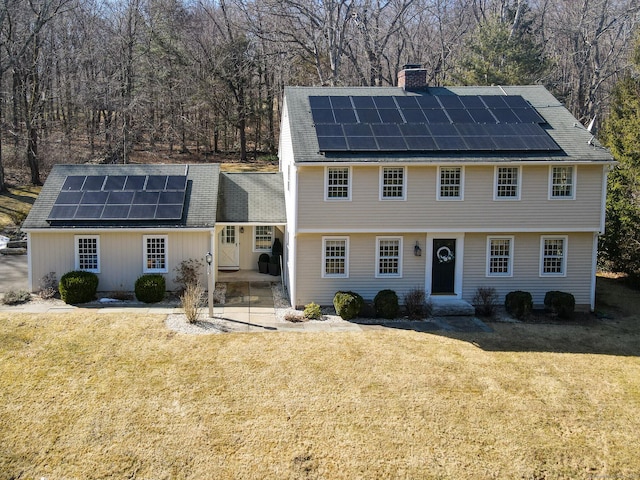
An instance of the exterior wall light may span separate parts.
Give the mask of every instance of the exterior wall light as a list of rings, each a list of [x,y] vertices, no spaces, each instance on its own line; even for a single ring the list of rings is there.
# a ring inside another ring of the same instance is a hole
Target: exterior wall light
[[[416,243],[414,247],[414,256],[419,257],[422,255],[422,251],[418,241],[416,241]]]

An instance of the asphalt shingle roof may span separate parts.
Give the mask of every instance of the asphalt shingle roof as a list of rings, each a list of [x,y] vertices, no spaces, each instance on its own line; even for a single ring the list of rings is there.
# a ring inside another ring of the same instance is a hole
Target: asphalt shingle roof
[[[223,173],[220,177],[220,202],[216,221],[226,223],[286,223],[286,215],[284,197],[283,177],[281,173]]]
[[[188,165],[128,164],[126,165],[55,165],[50,174],[23,225],[23,229],[76,228],[149,228],[167,227],[176,228],[206,228],[215,226],[218,198],[219,172],[219,164]],[[58,222],[51,225],[47,219],[67,176],[72,175],[184,175],[187,171],[187,189],[184,210],[182,219],[177,221],[166,220],[158,221],[104,221],[84,222],[76,221]]]
[[[415,162],[419,163],[466,162],[492,162],[533,161],[578,162],[588,161],[599,162],[613,162],[612,155],[594,140],[595,146],[589,143],[592,136],[551,93],[542,86],[526,86],[446,87],[434,87],[421,91],[406,91],[397,87],[285,87],[286,107],[291,130],[292,146],[296,163],[361,162]],[[547,122],[546,131],[561,148],[563,152],[545,152],[511,153],[500,152],[476,154],[467,152],[455,153],[434,152],[426,153],[412,153],[408,152],[388,153],[320,152],[310,107],[308,97],[325,95],[346,96],[386,96],[447,95],[520,95],[528,101]]]

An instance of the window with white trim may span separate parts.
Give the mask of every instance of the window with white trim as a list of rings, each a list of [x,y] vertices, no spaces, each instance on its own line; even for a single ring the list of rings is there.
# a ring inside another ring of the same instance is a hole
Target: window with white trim
[[[487,242],[487,276],[503,276],[508,277],[512,276],[513,254],[513,237],[488,237]]]
[[[259,225],[254,227],[254,252],[270,252],[273,244],[273,239],[274,227],[265,225]]]
[[[381,176],[380,183],[381,185],[380,198],[384,200],[405,200],[405,167],[382,167],[380,175]]]
[[[323,237],[323,262],[322,277],[339,278],[348,278],[348,259],[349,241],[348,237]]]
[[[463,184],[463,167],[439,167],[438,182],[438,200],[462,200],[463,196],[462,186]]]
[[[167,240],[168,242],[167,235],[157,236],[143,235],[144,256],[143,273],[168,273]]]
[[[549,236],[547,237],[541,237],[541,255],[540,276],[566,276],[566,262],[567,236]]]
[[[350,200],[351,196],[351,171],[350,167],[326,167],[325,185],[326,183],[325,196],[325,200]]]
[[[100,273],[99,237],[100,236],[79,236],[75,236],[75,269],[95,273]]]
[[[575,195],[575,174],[576,170],[574,166],[550,166],[549,193],[549,199],[574,199]]]
[[[519,200],[520,196],[520,167],[496,167],[495,172],[495,181],[494,200]]]
[[[376,260],[377,267],[376,272],[376,277],[401,277],[402,273],[402,237],[377,237],[376,242],[377,245]]]

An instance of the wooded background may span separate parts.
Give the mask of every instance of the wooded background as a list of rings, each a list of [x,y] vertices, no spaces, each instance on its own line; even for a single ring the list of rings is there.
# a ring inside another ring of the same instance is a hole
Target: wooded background
[[[395,85],[397,73],[406,62],[424,65],[431,85],[504,84],[544,84],[584,123],[606,116],[613,85],[630,70],[633,40],[640,18],[638,0],[162,0],[3,0],[0,9],[0,124],[0,186],[5,184],[4,168],[25,173],[24,181],[39,185],[53,163],[102,162],[127,162],[140,152],[181,153],[202,161],[222,151],[243,162],[277,152],[282,93],[284,85]]]

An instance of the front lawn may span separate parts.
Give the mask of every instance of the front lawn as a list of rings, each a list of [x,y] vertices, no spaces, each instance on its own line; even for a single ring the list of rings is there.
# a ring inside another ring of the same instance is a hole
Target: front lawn
[[[514,324],[491,324],[496,333],[429,334],[393,329],[360,332],[232,334],[193,336],[172,333],[164,327],[164,316],[123,316],[82,309],[71,315],[0,315],[0,478],[31,479],[139,478],[144,479],[185,478],[327,478],[631,478],[640,471],[637,437],[640,425],[640,347],[638,295],[609,280],[599,279],[603,309],[616,317],[585,326]]]

